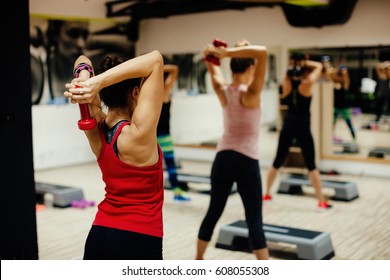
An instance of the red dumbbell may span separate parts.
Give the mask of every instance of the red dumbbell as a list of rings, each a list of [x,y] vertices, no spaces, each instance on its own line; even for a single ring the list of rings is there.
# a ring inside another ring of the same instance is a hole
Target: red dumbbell
[[[79,106],[81,118],[78,122],[78,126],[80,130],[90,130],[96,127],[97,123],[95,119],[90,116],[89,107],[88,109],[88,104],[79,104]],[[79,88],[79,86],[76,86],[76,88]]]
[[[220,60],[216,57],[213,55],[207,55],[205,58],[205,60],[215,65],[220,66]],[[223,41],[218,39],[214,39],[213,44],[216,47],[227,47],[227,43]]]

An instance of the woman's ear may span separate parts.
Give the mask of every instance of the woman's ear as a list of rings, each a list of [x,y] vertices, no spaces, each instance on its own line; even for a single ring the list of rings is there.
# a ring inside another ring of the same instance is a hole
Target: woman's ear
[[[132,95],[133,99],[137,100],[139,96],[139,87],[137,86],[135,86],[132,91]]]

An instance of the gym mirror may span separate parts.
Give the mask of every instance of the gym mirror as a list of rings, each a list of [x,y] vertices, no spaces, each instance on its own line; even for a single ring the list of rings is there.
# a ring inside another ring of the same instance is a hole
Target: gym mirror
[[[363,159],[382,159],[390,162],[390,94],[389,75],[383,83],[387,88],[387,93],[383,93],[379,88],[381,81],[376,66],[380,66],[382,72],[386,65],[384,61],[390,61],[390,46],[366,46],[362,47],[353,47],[302,49],[293,50],[308,54],[313,60],[320,60],[331,69],[328,73],[332,72],[333,78],[324,74],[319,83],[331,80],[332,87],[329,93],[333,99],[333,114],[327,114],[333,116],[332,123],[332,143],[330,153],[323,156],[338,156],[346,158]],[[345,91],[345,99],[340,106],[339,92],[342,85],[342,81],[347,80],[349,76],[349,87]],[[347,78],[341,78],[344,74]]]

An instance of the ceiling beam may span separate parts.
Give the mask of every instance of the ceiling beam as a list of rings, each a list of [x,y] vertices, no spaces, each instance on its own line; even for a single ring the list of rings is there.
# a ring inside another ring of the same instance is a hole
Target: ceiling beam
[[[111,1],[106,3],[107,11],[107,17],[116,17],[127,16],[134,17],[138,19],[157,18],[163,18],[175,15],[217,11],[224,10],[243,10],[247,8],[263,6],[268,7],[274,6],[277,1],[273,0],[251,1],[240,1],[218,0],[137,0],[119,0],[117,1]]]

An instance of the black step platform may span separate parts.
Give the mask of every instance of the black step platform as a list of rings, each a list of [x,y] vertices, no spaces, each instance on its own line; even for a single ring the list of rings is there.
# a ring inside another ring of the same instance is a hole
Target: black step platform
[[[390,155],[390,148],[382,147],[378,147],[371,150],[370,151],[368,157],[375,158],[385,158],[385,157]]]
[[[340,150],[335,151],[336,154],[355,154],[359,153],[359,148],[357,143],[353,142],[341,142],[337,143],[334,143],[334,145],[339,147],[342,149]]]
[[[347,154],[355,154],[359,153],[359,148],[357,144],[355,143],[342,143],[342,147],[343,147],[342,153]]]
[[[83,190],[78,188],[63,186],[44,183],[40,183],[36,182],[35,186],[36,194],[42,197],[47,193],[53,195],[53,206],[63,208],[71,206],[71,202],[74,200],[80,200],[84,199]]]
[[[351,201],[359,197],[357,188],[356,183],[352,182],[337,181],[327,180],[321,180],[323,187],[329,188],[333,188],[335,191],[335,196],[332,197],[333,200],[346,201]],[[300,174],[293,174],[281,180],[279,186],[278,193],[287,194],[302,194],[303,192],[301,186],[305,185],[306,186],[311,186],[311,182],[307,176]]]
[[[272,242],[278,242],[296,245],[298,258],[308,260],[323,260],[332,258],[335,255],[330,236],[330,234],[325,232],[320,232],[302,229],[279,226],[267,224],[263,224],[263,228],[265,233],[266,240]],[[218,248],[236,251],[241,251],[250,252],[251,248],[248,236],[248,231],[246,222],[242,220],[237,221],[221,227],[216,246]]]

